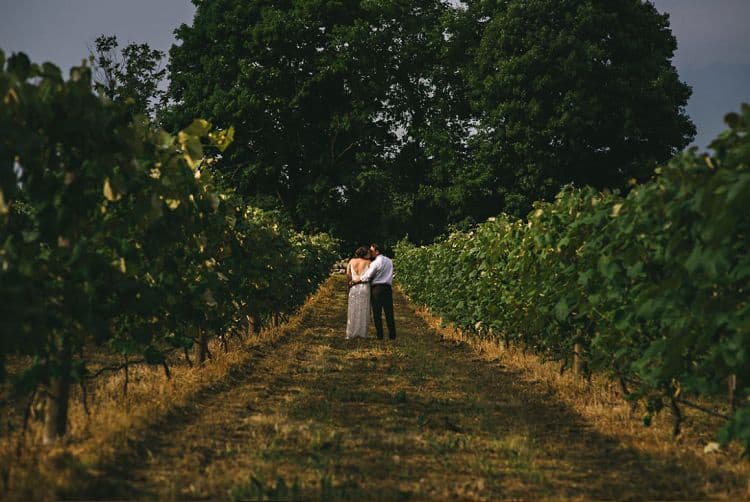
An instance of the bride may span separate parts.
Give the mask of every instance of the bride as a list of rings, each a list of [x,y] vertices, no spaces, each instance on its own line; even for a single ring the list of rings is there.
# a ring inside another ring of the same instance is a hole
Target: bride
[[[348,300],[348,312],[346,334],[346,340],[359,337],[363,338],[367,338],[367,333],[370,305],[370,284],[366,282],[353,285],[349,287]],[[350,286],[351,285],[353,281],[358,281],[370,264],[369,253],[365,247],[359,247],[355,252],[353,257],[349,262],[347,266],[347,275]]]

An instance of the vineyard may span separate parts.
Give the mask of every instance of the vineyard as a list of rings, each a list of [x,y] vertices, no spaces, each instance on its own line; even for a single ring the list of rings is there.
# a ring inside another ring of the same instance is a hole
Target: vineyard
[[[0,344],[0,378],[6,377],[8,362],[14,362],[12,400],[31,408],[41,400],[45,410],[44,443],[52,443],[66,434],[68,403],[72,387],[108,372],[128,372],[129,367],[141,363],[161,366],[169,379],[169,359],[196,346],[199,365],[206,361],[209,339],[259,331],[270,321],[293,312],[327,275],[336,256],[336,241],[325,235],[310,236],[289,230],[273,214],[249,207],[211,175],[211,165],[232,140],[233,130],[213,130],[207,121],[197,120],[175,136],[152,127],[144,116],[131,119],[125,108],[92,94],[89,68],[74,68],[67,82],[53,64],[33,65],[23,53],[5,60],[0,53],[0,95],[5,103],[0,110],[0,156],[4,170],[0,174],[0,281],[2,337]]]
[[[711,154],[685,148],[696,131],[683,109],[691,92],[671,63],[676,45],[667,18],[649,2],[619,2],[612,13],[595,2],[466,2],[466,10],[447,2],[324,2],[301,0],[290,7],[226,0],[195,3],[195,24],[174,31],[181,42],[170,51],[170,88],[163,90],[162,51],[129,44],[118,61],[117,36],[100,36],[90,66],[73,67],[67,79],[53,63],[35,64],[21,52],[0,60],[0,500],[115,499],[350,500],[743,498],[750,490],[750,104],[724,117],[729,128],[711,144]],[[378,242],[395,263],[394,305],[398,338],[345,339],[348,295],[345,254],[365,242]],[[562,36],[546,28],[559,22]]]
[[[346,276],[340,274],[330,277],[289,322],[238,343],[231,339],[229,353],[217,348],[214,359],[199,368],[175,362],[170,382],[156,371],[133,367],[128,398],[121,397],[122,375],[112,374],[91,387],[97,394],[88,419],[78,399],[71,404],[76,426],[65,449],[54,448],[35,472],[13,453],[11,499],[184,500],[419,500],[532,498],[671,499],[745,498],[747,467],[736,459],[736,448],[707,455],[695,447],[712,436],[691,409],[685,415],[692,423],[682,444],[672,441],[669,423],[656,417],[650,429],[637,423],[615,389],[609,391],[596,376],[591,383],[557,376],[557,368],[536,363],[533,357],[465,339],[413,305],[397,290],[393,298],[400,339],[394,343],[368,339],[348,341],[343,338],[346,315]]]
[[[750,221],[750,106],[744,105],[741,114],[730,114],[726,119],[730,129],[713,142],[714,156],[700,155],[691,149],[658,170],[654,181],[636,185],[626,194],[568,186],[550,203],[537,203],[526,221],[502,215],[463,233],[455,233],[442,242],[418,248],[404,241],[396,248],[398,281],[410,298],[466,332],[536,352],[547,360],[560,361],[562,371],[573,366],[579,373],[604,372],[619,383],[628,401],[645,404],[644,424],[650,424],[653,414],[668,406],[674,417],[674,435],[679,434],[683,407],[697,408],[727,420],[718,435],[723,445],[734,439],[750,447]],[[701,406],[702,399],[719,400],[720,406]]]

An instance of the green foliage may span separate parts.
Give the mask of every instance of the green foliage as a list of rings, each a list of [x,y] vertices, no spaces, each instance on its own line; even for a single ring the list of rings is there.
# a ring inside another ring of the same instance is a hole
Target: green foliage
[[[724,392],[729,376],[736,375],[738,408],[720,435],[725,442],[735,437],[750,446],[750,219],[750,106],[743,104],[742,113],[726,116],[730,128],[713,143],[714,156],[699,155],[695,149],[682,153],[658,171],[654,181],[633,186],[628,195],[565,187],[552,202],[537,202],[526,221],[502,214],[467,232],[454,233],[446,240],[423,248],[404,242],[397,247],[397,279],[409,296],[464,330],[519,343],[551,359],[570,361],[575,343],[582,344],[587,366],[618,378],[630,388],[630,398],[644,400],[650,415],[665,406],[696,395],[715,395]]]
[[[237,124],[237,139],[219,165],[239,192],[251,196],[261,206],[285,211],[297,228],[329,231],[352,242],[388,237],[414,215],[416,188],[428,168],[422,149],[428,119],[446,121],[437,105],[449,103],[451,73],[445,73],[434,66],[443,49],[441,17],[446,9],[439,0],[418,3],[402,0],[379,2],[345,2],[326,0],[299,0],[277,3],[256,1],[220,0],[213,2],[195,2],[197,9],[192,26],[182,25],[176,32],[181,43],[170,51],[170,95],[176,104],[171,113],[171,123],[180,128],[195,116],[204,116],[219,125]],[[436,94],[424,78],[430,70],[445,81]],[[365,214],[369,222],[366,232],[360,227]]]
[[[328,275],[337,243],[325,235],[305,236],[282,226],[274,214],[247,206],[237,195],[219,189],[220,181],[211,173],[215,155],[229,144],[234,130],[215,131],[206,120],[197,120],[175,136],[152,127],[143,116],[133,118],[127,105],[102,99],[92,93],[89,68],[74,68],[67,82],[52,64],[33,65],[23,53],[10,57],[0,73],[0,283],[2,335],[0,342],[0,370],[8,355],[32,356],[34,362],[17,380],[30,388],[49,385],[52,379],[79,380],[87,376],[86,347],[127,356],[141,356],[149,364],[163,364],[170,350],[192,345],[199,333],[222,334],[228,329],[245,327],[248,315],[259,322],[273,314],[291,312]]]
[[[161,51],[153,49],[146,43],[130,43],[118,52],[119,43],[116,36],[100,35],[95,41],[89,59],[94,69],[95,87],[111,100],[122,101],[135,114],[156,115],[165,99],[165,92],[159,88],[166,75],[166,69],[162,63],[165,54]]]
[[[407,233],[416,242],[430,242],[450,226],[464,228],[502,210],[518,215],[527,211],[532,200],[548,200],[566,183],[623,186],[630,177],[642,178],[690,141],[694,129],[683,112],[690,89],[680,82],[670,61],[676,46],[665,17],[640,0],[618,0],[605,5],[592,0],[468,1],[465,9],[440,0],[422,1],[345,2],[330,0],[297,0],[275,3],[233,0],[197,1],[194,22],[177,30],[179,42],[170,52],[170,98],[176,103],[167,116],[174,129],[186,126],[194,116],[205,117],[221,127],[238,124],[238,138],[218,165],[241,194],[252,196],[258,205],[282,210],[297,228],[335,233],[348,243],[398,239]]]
[[[504,212],[520,216],[526,213],[534,200],[550,200],[563,184],[588,185],[603,188],[625,187],[630,178],[643,180],[650,176],[655,166],[666,161],[689,143],[696,131],[684,111],[691,91],[679,78],[671,62],[676,46],[666,15],[660,14],[651,3],[638,0],[597,1],[593,0],[515,0],[488,2],[470,0],[467,13],[481,34],[468,69],[472,102],[479,120],[478,133],[471,141],[478,164],[491,166]]]

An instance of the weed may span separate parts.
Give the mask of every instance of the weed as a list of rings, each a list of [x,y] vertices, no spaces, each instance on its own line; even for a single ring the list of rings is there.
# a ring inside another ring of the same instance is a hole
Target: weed
[[[229,491],[229,498],[234,501],[279,501],[302,500],[299,482],[295,479],[290,486],[281,476],[276,479],[275,484],[271,483],[265,483],[254,476],[251,476],[249,481],[243,484],[232,487]]]

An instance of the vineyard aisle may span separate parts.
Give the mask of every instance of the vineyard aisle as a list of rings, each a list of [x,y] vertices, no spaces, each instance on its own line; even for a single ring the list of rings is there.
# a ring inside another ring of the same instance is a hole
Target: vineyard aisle
[[[443,339],[419,318],[402,294],[394,297],[399,338],[395,342],[374,340],[346,341],[343,337],[346,319],[346,282],[338,275],[324,285],[324,293],[308,312],[298,330],[262,352],[235,382],[194,404],[190,413],[159,429],[139,449],[142,458],[124,458],[118,469],[102,473],[101,493],[85,494],[96,497],[179,499],[289,497],[368,500],[473,498],[484,499],[511,498],[705,498],[700,486],[685,486],[690,475],[668,461],[644,456],[592,430],[585,421],[530,379],[479,357],[470,347]]]

